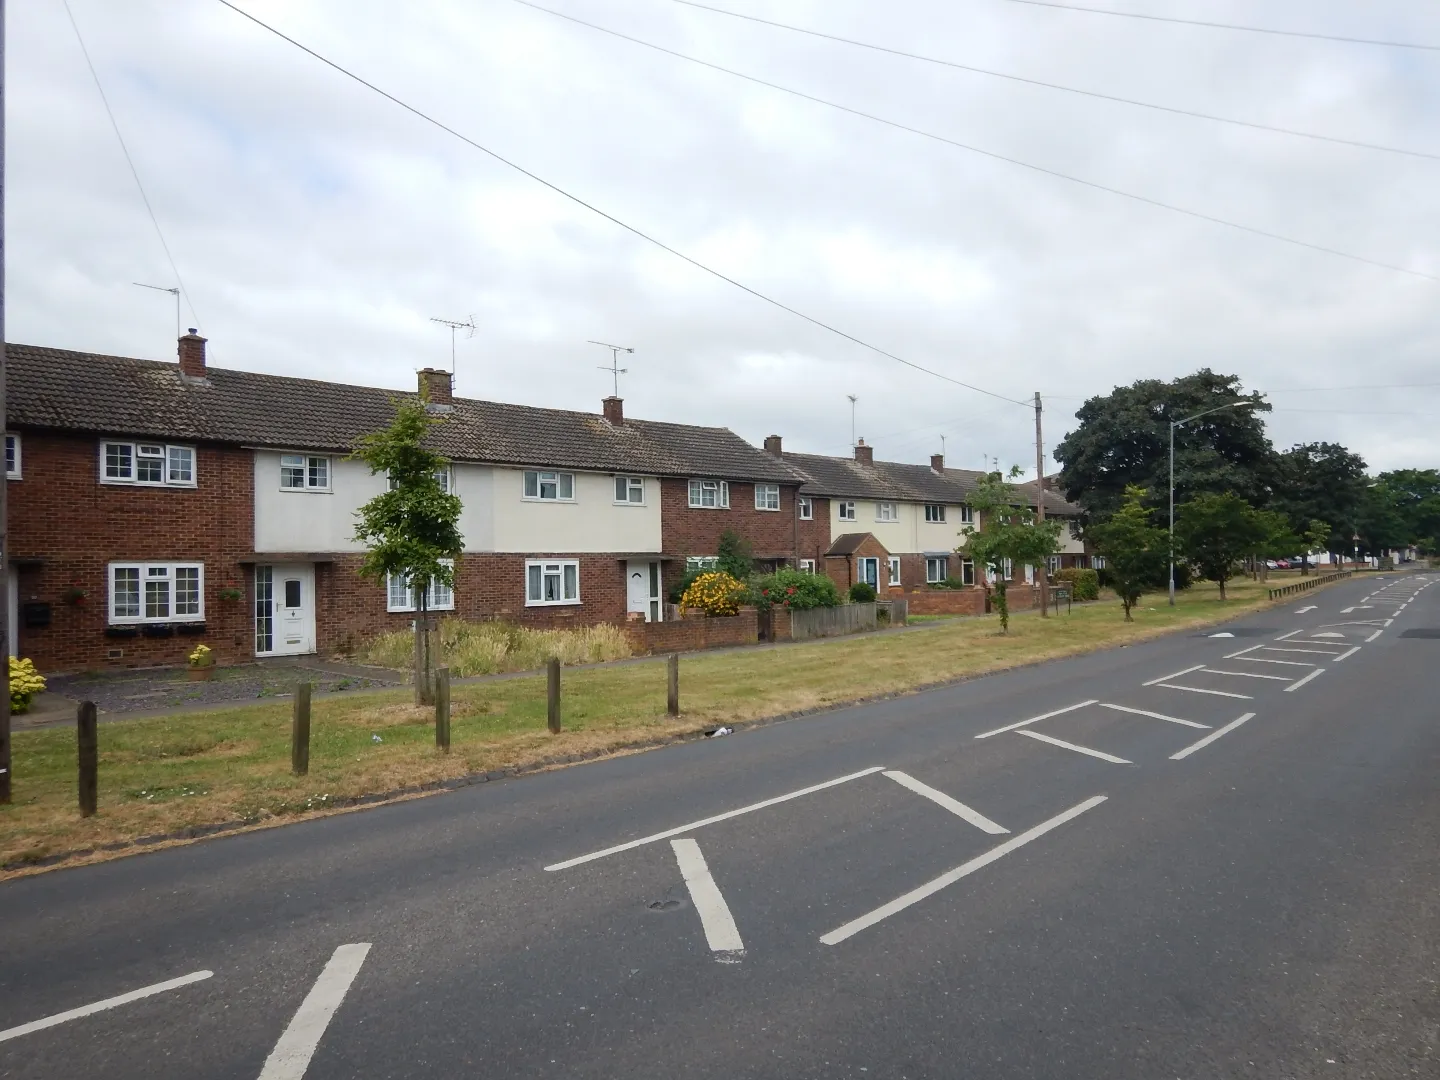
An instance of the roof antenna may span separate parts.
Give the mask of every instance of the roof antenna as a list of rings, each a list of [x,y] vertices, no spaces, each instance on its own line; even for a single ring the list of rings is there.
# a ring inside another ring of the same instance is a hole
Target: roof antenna
[[[942,459],[946,453],[946,436],[943,434],[939,435],[942,446]]]
[[[176,333],[177,341],[181,334],[181,312],[180,303],[181,293],[179,287],[162,287],[133,281],[134,285],[172,294],[175,298],[176,308]]]
[[[616,345],[589,339],[588,343],[599,345],[612,351],[612,362],[610,366],[600,365],[598,369],[612,372],[614,383],[614,396],[618,398],[618,374],[627,374],[629,369],[618,367],[618,353],[622,351],[631,354],[635,353],[635,348]]]
[[[858,400],[857,395],[851,394],[846,394],[851,406],[851,423],[852,433],[851,444],[853,450],[856,444],[855,426],[856,404]]]
[[[451,374],[454,375],[456,370],[455,349],[456,331],[460,329],[467,329],[466,339],[473,338],[478,329],[474,322],[474,317],[473,313],[467,321],[460,321],[431,317],[430,321],[449,327],[451,332],[452,342],[452,357]]]

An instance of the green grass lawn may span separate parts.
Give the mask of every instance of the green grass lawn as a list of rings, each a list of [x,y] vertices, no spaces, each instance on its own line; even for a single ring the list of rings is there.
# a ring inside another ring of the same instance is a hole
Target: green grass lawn
[[[1169,609],[1163,595],[1143,600],[1133,623],[1123,623],[1118,603],[1102,602],[1045,620],[1030,612],[1013,618],[1010,635],[1000,636],[996,617],[954,619],[920,633],[885,634],[682,657],[682,717],[666,717],[664,660],[565,671],[562,698],[565,732],[554,737],[546,729],[544,675],[454,686],[451,753],[434,749],[432,712],[412,705],[410,690],[349,693],[314,702],[309,776],[296,779],[289,771],[290,703],[282,701],[239,706],[233,709],[108,722],[100,724],[100,813],[84,821],[77,815],[75,733],[71,727],[15,732],[13,805],[0,806],[0,866],[203,824],[255,818],[265,821],[320,810],[341,799],[477,772],[538,765],[561,755],[615,750],[644,740],[829,706],[1133,641],[1241,614],[1266,605],[1264,584],[1236,580],[1223,606],[1212,586],[1198,584]]]

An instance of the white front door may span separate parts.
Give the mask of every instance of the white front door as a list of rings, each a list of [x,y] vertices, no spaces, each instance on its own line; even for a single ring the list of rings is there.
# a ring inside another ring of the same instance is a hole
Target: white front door
[[[630,560],[627,564],[627,611],[643,613],[647,622],[659,622],[662,617],[662,606],[660,602],[660,563]]]
[[[315,651],[314,567],[310,564],[256,566],[256,655],[279,655],[311,653]]]

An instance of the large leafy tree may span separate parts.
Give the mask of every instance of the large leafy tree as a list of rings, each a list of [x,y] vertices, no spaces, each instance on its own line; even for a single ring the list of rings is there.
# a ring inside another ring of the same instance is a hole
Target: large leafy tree
[[[1240,497],[1232,493],[1199,495],[1177,508],[1176,539],[1179,550],[1201,577],[1218,582],[1221,602],[1226,599],[1226,585],[1242,558],[1259,550],[1266,542],[1272,524]]]
[[[1370,551],[1414,545],[1427,554],[1440,551],[1440,471],[1407,469],[1380,473],[1369,487],[1360,515],[1359,530]]]
[[[960,552],[991,571],[995,579],[994,602],[1001,621],[1001,633],[1008,633],[1009,611],[1005,568],[1007,561],[1012,566],[1033,565],[1044,567],[1047,557],[1058,551],[1061,520],[1038,521],[1036,515],[1016,486],[998,472],[987,474],[978,483],[968,499],[979,522],[965,528]],[[1012,480],[1022,473],[1017,465],[1008,474]]]
[[[1330,525],[1330,533],[1324,542],[1325,549],[1332,552],[1350,551],[1367,489],[1366,464],[1362,458],[1338,443],[1318,442],[1297,445],[1277,456],[1277,470],[1273,507],[1286,514],[1295,532],[1304,534],[1312,521],[1322,521]]]
[[[1167,501],[1170,423],[1237,400],[1254,403],[1249,407],[1224,409],[1176,429],[1175,474],[1177,504],[1199,493],[1235,492],[1254,505],[1265,505],[1273,480],[1274,454],[1259,414],[1271,408],[1258,394],[1244,392],[1238,377],[1203,370],[1171,381],[1143,380],[1086,401],[1076,413],[1078,424],[1056,447],[1054,454],[1063,467],[1059,479],[1067,497],[1085,510],[1086,523],[1103,520],[1122,506],[1130,485],[1148,490],[1148,505],[1159,510]]]
[[[1091,539],[1097,553],[1104,557],[1110,584],[1122,602],[1125,621],[1132,621],[1132,609],[1145,592],[1161,587],[1167,576],[1169,552],[1168,533],[1152,524],[1153,512],[1145,505],[1146,491],[1139,486],[1129,485],[1119,509],[1104,522],[1091,528]]]
[[[358,573],[385,586],[392,575],[400,577],[417,597],[419,617],[416,621],[416,701],[422,705],[434,702],[428,610],[432,582],[454,588],[454,561],[460,556],[464,542],[458,524],[462,506],[460,498],[447,492],[440,479],[449,462],[423,444],[437,418],[431,415],[423,398],[398,402],[391,426],[362,438],[354,456],[368,464],[373,474],[388,475],[389,489],[366,503],[357,513],[356,539],[368,548]]]

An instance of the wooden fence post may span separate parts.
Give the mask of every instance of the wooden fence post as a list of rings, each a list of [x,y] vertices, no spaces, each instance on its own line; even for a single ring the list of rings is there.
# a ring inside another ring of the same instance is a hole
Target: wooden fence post
[[[673,653],[668,657],[667,666],[667,714],[673,717],[680,715],[679,680],[679,653]]]
[[[308,775],[312,686],[310,682],[299,682],[296,687],[293,701],[292,724],[292,773],[297,776]]]
[[[98,738],[96,705],[89,700],[80,704],[77,710],[78,777],[79,810],[82,818],[94,815],[98,807]]]
[[[549,731],[553,734],[559,734],[562,729],[560,702],[560,663],[558,658],[552,657],[547,664],[547,715]]]
[[[435,670],[435,685],[436,747],[448,753],[451,744],[450,719],[450,673],[448,667],[441,666]]]

